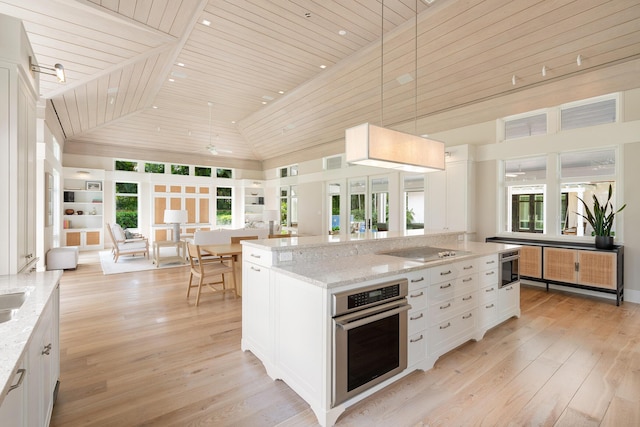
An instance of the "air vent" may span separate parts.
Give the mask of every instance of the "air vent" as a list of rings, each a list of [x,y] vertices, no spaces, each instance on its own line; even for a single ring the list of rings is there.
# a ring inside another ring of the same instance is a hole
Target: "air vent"
[[[340,156],[337,156],[333,157],[329,157],[325,159],[325,164],[326,164],[325,168],[326,170],[330,170],[341,169],[342,167],[342,157]]]
[[[505,139],[508,140],[518,138],[527,137],[535,135],[547,134],[547,117],[545,113],[536,115],[515,119],[505,120]]]
[[[564,130],[581,128],[591,126],[608,123],[614,123],[616,120],[616,99],[605,100],[575,107],[563,108],[561,112],[561,129]]]

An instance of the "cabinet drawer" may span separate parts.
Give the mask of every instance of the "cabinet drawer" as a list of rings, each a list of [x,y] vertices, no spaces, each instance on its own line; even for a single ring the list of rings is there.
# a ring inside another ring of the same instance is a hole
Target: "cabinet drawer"
[[[465,275],[469,275],[477,272],[478,271],[477,260],[475,259],[471,259],[469,260],[464,260],[457,263],[456,262],[458,269],[458,273],[460,276]]]
[[[457,315],[452,318],[439,322],[430,328],[428,337],[429,341],[428,349],[430,355],[439,355],[462,343],[474,331],[477,314],[477,311],[474,309]]]
[[[474,274],[466,276],[458,277],[456,281],[454,291],[455,295],[460,295],[469,292],[470,290],[477,289],[478,283],[478,278],[477,274]]]
[[[430,268],[430,279],[432,284],[448,281],[457,278],[458,274],[458,267],[457,263],[452,263]]]
[[[426,287],[429,282],[429,274],[428,270],[420,270],[418,271],[414,271],[407,274],[406,275],[408,281],[409,287],[409,292],[410,292],[416,289]]]
[[[408,366],[411,366],[424,360],[426,356],[427,341],[426,338],[426,331],[421,331],[408,337]]]
[[[479,286],[486,286],[492,284],[497,284],[498,282],[498,270],[496,267],[495,269],[487,270],[483,271],[479,273]]]
[[[482,272],[484,271],[496,269],[499,267],[498,262],[498,255],[494,254],[477,259],[478,267],[478,271]]]
[[[431,303],[437,301],[442,301],[453,297],[455,288],[456,280],[451,280],[449,281],[443,282],[429,286],[428,291],[428,298]]]
[[[435,302],[430,305],[429,312],[430,323],[435,323],[443,321],[443,320],[454,316],[464,311],[472,310],[477,304],[477,291],[473,291],[466,294],[460,295],[445,301]]]
[[[254,247],[244,246],[243,249],[243,260],[251,262],[258,265],[269,267],[272,265],[273,259],[273,253],[270,251],[253,248]]]
[[[480,305],[491,301],[495,301],[497,299],[498,291],[498,284],[491,284],[493,285],[486,286],[480,289],[478,297]]]
[[[498,310],[497,301],[490,301],[481,304],[479,308],[479,322],[482,327],[488,328],[492,327],[497,323],[498,315]]]
[[[408,313],[408,334],[413,335],[423,330],[427,329],[427,309],[417,311],[413,311],[413,310]]]
[[[421,310],[427,306],[427,291],[426,286],[425,288],[421,288],[409,291],[407,298],[408,303],[411,305],[413,311]]]

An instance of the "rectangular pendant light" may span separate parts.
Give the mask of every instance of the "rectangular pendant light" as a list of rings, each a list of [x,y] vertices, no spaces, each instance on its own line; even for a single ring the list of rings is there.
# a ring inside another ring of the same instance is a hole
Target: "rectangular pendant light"
[[[434,140],[364,123],[360,125],[345,130],[346,154],[346,161],[350,163],[355,164],[387,168],[410,172],[429,172],[445,170],[445,158],[444,143]]]

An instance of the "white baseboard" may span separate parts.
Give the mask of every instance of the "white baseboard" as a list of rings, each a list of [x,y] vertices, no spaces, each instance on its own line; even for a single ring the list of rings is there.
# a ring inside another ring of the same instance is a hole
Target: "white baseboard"
[[[549,284],[549,289],[560,290],[585,295],[592,296],[615,301],[616,297],[612,294],[565,286]],[[640,303],[640,291],[629,289],[624,289],[624,301],[634,303]],[[542,282],[532,281],[524,279],[521,279],[521,283],[531,286],[546,288],[546,284]]]

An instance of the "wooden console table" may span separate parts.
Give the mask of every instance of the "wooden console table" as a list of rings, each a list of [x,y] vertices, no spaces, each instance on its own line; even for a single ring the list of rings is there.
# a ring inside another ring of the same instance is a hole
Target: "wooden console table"
[[[616,306],[624,299],[624,247],[618,244],[611,250],[596,249],[594,244],[511,238],[492,237],[485,240],[489,242],[516,244],[523,246],[520,252],[520,275],[522,279],[546,283],[547,292],[550,284],[584,289],[616,295]]]

